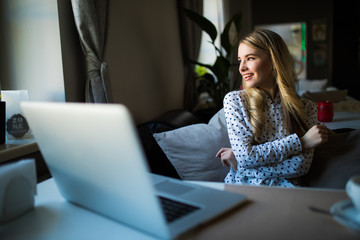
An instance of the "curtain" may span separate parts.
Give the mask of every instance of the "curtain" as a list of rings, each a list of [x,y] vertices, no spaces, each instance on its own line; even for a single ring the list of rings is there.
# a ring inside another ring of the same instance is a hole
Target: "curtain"
[[[180,32],[182,48],[184,65],[185,82],[184,97],[184,108],[191,111],[196,104],[197,98],[194,67],[196,67],[188,60],[197,60],[199,53],[201,41],[201,29],[189,20],[180,10],[184,8],[189,9],[198,13],[202,15],[203,7],[203,0],[178,0],[177,4],[179,11],[179,16]]]
[[[85,55],[87,68],[87,76],[85,92],[86,102],[107,103],[111,101],[111,95],[109,81],[107,64],[103,59],[106,42],[106,37],[108,9],[108,0],[71,0],[74,17],[77,30],[79,35],[82,48]]]

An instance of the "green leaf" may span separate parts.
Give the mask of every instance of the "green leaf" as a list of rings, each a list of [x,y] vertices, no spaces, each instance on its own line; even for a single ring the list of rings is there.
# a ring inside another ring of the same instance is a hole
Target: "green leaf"
[[[218,56],[213,66],[210,68],[215,75],[217,76],[218,80],[221,80],[228,77],[229,70],[230,64],[230,63],[225,57],[221,56]]]
[[[208,73],[207,67],[206,69],[205,67],[198,65],[195,66],[195,71],[198,77],[205,75],[207,73]]]
[[[198,87],[197,89],[198,93],[207,92],[209,92],[209,94],[214,87],[215,81],[215,80],[213,75],[208,73],[206,73],[206,74],[202,76],[197,79],[199,81],[198,83]]]
[[[241,24],[242,14],[241,12],[234,15],[225,26],[225,27],[221,35],[221,44],[229,56],[231,52],[233,47],[233,46],[229,38],[229,31],[233,23],[234,24],[236,29],[236,31],[238,36],[241,29]]]
[[[214,84],[215,82],[214,76],[212,74],[208,73],[206,74],[199,79],[199,80],[204,82],[208,85]]]
[[[208,34],[213,42],[214,42],[218,34],[216,28],[209,20],[195,12],[188,9],[183,9],[183,11],[187,17],[195,23],[204,31]]]
[[[189,60],[190,62],[196,65],[202,66],[206,68],[211,69],[212,67],[212,66],[208,64],[204,64],[193,60]]]

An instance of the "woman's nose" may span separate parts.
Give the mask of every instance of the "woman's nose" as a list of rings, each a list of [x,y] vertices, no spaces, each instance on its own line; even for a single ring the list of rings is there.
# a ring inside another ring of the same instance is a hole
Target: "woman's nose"
[[[246,70],[247,69],[245,61],[242,61],[239,66],[239,71],[241,72]]]

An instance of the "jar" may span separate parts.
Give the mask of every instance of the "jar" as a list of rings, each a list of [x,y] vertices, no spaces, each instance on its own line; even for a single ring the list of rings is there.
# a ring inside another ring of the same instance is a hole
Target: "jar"
[[[330,100],[325,100],[327,101],[323,101],[317,102],[317,108],[318,112],[317,117],[319,122],[331,122],[333,119],[334,112],[333,111],[333,102]]]

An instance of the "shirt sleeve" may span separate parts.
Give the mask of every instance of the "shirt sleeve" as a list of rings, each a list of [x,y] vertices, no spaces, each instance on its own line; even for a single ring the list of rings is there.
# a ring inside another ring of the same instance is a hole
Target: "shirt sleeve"
[[[282,162],[269,165],[260,167],[257,169],[263,173],[264,173],[264,176],[272,177],[276,177],[291,178],[300,177],[304,175],[309,171],[311,164],[314,150],[313,149],[306,152],[290,158]]]
[[[311,101],[306,99],[302,99],[303,102],[305,106],[305,110],[306,114],[307,117],[305,122],[309,130],[312,126],[318,124],[317,117],[317,107],[315,103]]]
[[[300,140],[296,134],[292,134],[281,139],[276,140],[257,145],[253,145],[253,136],[250,124],[248,120],[247,111],[243,106],[243,99],[238,95],[233,92],[228,94],[224,99],[224,105],[225,115],[227,122],[229,138],[235,157],[238,163],[238,168],[242,169],[257,168],[261,171],[266,172],[273,173],[275,178],[276,175],[283,176],[289,174],[294,177],[294,174],[298,172],[307,172],[312,159],[313,151],[307,151],[306,153],[302,153],[302,148]],[[309,118],[305,120],[309,126],[314,123],[314,114],[310,111],[314,110],[311,106],[307,111]],[[315,124],[316,122],[316,113],[315,115]],[[300,171],[302,169],[305,171]]]
[[[280,163],[270,165],[266,167],[262,167],[261,170],[270,174],[270,176],[277,177],[281,177],[290,178],[299,177],[305,175],[309,171],[312,161],[314,153],[314,148],[306,151],[292,157]],[[303,101],[305,105],[305,110],[307,118],[305,119],[308,129],[317,124],[317,109],[316,104],[310,101],[304,100]]]

